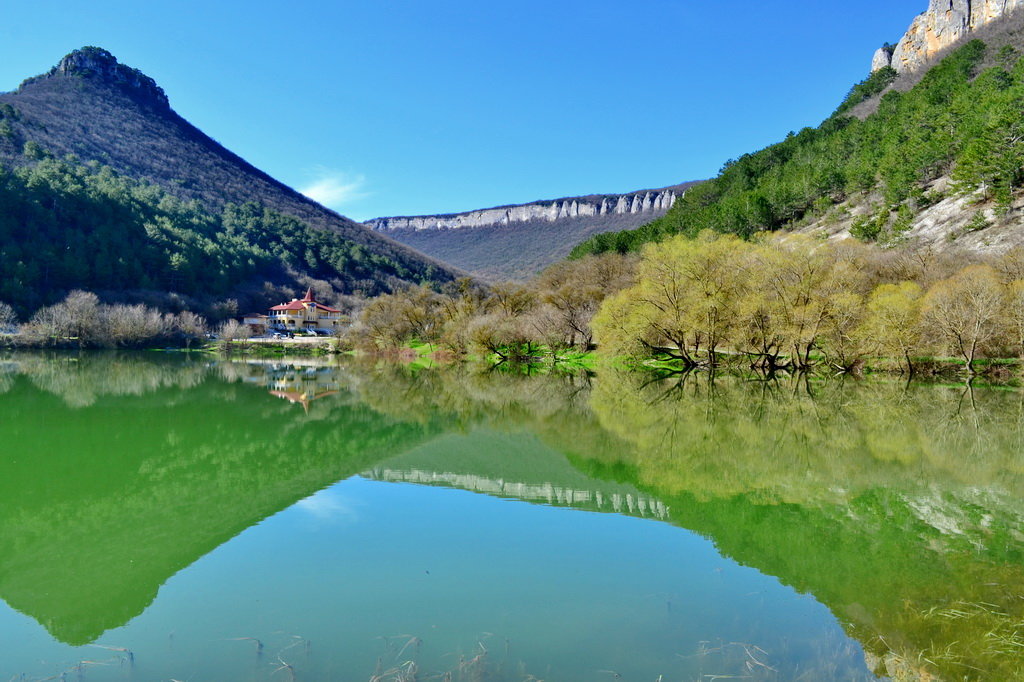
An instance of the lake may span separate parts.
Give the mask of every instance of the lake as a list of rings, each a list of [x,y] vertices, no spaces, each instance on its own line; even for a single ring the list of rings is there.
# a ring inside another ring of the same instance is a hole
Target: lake
[[[422,370],[383,362],[215,359],[205,355],[9,353],[0,364],[0,680],[473,680],[849,680],[1020,679],[1024,663],[1024,392],[1010,388],[791,377],[761,382],[748,377],[694,375],[665,378],[606,369],[593,376],[488,371],[466,366]]]

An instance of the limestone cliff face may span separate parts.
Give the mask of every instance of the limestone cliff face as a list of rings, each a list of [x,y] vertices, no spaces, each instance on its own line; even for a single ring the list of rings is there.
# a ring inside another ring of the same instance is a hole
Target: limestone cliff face
[[[873,56],[872,71],[891,66],[902,73],[915,71],[926,64],[940,52],[976,29],[1000,18],[1024,6],[1024,0],[930,0],[928,10],[914,19],[909,29],[889,56],[884,47]]]
[[[516,223],[540,221],[554,222],[561,219],[595,216],[638,214],[650,213],[652,218],[657,214],[666,212],[685,190],[674,187],[658,190],[650,190],[621,195],[601,195],[537,202],[528,204],[484,209],[455,214],[407,217],[387,217],[374,219],[364,223],[374,230],[388,232],[399,230],[440,230],[510,225]]]

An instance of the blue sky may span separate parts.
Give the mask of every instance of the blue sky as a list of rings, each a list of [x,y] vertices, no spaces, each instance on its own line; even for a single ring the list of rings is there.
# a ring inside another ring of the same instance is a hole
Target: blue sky
[[[175,110],[236,153],[295,188],[312,191],[336,209],[355,218],[449,212],[579,194],[622,192],[713,176],[725,160],[762,147],[829,115],[852,84],[866,76],[873,51],[885,41],[896,41],[926,0],[866,0],[860,3],[666,0],[518,0],[511,2],[397,0],[260,2],[177,0],[173,2],[35,0],[7,4],[0,30],[0,90],[13,90],[22,79],[48,70],[63,54],[83,45],[99,45],[158,80]]]

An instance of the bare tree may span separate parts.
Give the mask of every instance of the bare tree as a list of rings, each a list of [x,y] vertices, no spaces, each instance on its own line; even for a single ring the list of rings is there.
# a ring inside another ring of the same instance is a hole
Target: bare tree
[[[178,333],[182,336],[187,349],[194,341],[201,338],[207,333],[208,327],[206,320],[201,316],[190,311],[183,311],[175,316],[173,324]]]
[[[974,364],[980,351],[998,338],[1005,328],[1004,308],[1005,296],[997,271],[986,265],[971,265],[951,278],[937,283],[929,291],[924,302],[924,319],[929,329],[946,342],[965,359],[967,372],[974,374]]]
[[[251,331],[248,326],[244,325],[235,319],[229,319],[220,325],[218,329],[218,336],[223,343],[228,344],[237,340],[244,340],[251,337]]]
[[[4,302],[0,302],[0,334],[5,333],[10,333],[16,326],[18,321],[17,316],[12,306]]]

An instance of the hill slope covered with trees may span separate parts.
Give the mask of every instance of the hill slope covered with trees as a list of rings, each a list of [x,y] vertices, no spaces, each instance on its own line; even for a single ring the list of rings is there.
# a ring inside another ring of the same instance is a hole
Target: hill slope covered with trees
[[[870,203],[870,209],[850,226],[849,233],[865,241],[896,240],[908,230],[917,215],[945,197],[928,184],[943,177],[951,179],[945,192],[960,194],[989,207],[988,214],[1004,224],[1018,219],[1015,198],[1024,181],[1024,64],[1010,34],[999,34],[1005,39],[988,44],[975,39],[953,50],[904,91],[890,87],[898,75],[890,68],[879,70],[854,87],[835,113],[817,127],[790,134],[783,142],[727,162],[717,177],[690,190],[665,216],[634,230],[598,235],[575,247],[573,257],[610,251],[627,252],[674,234],[696,235],[706,229],[746,236],[759,232],[792,228],[829,217],[834,208],[853,199]]]

